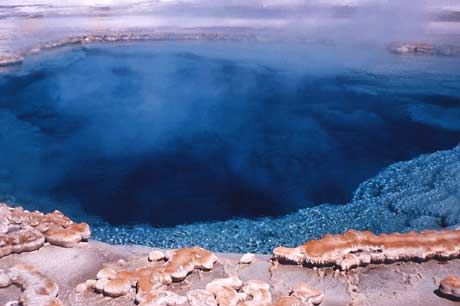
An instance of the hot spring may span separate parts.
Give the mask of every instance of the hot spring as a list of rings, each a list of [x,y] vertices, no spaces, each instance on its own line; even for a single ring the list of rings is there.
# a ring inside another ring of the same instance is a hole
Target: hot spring
[[[357,198],[360,185],[393,163],[414,159],[420,155],[453,148],[460,141],[460,62],[459,58],[393,55],[381,46],[337,46],[332,44],[228,42],[190,42],[186,41],[84,46],[29,58],[22,66],[0,75],[0,146],[0,191],[2,200],[21,204],[30,209],[58,209],[75,219],[89,221],[93,228],[95,238],[116,243],[139,243],[165,247],[176,247],[196,244],[222,251],[248,250],[266,252],[274,245],[294,245],[327,232],[338,232],[351,227],[379,232],[450,226],[434,214],[426,213],[420,223],[413,223],[414,215],[391,208],[391,200],[377,202],[367,197]],[[410,175],[419,169],[430,170],[429,161],[403,173],[398,171],[399,179],[417,183]],[[398,180],[395,174],[381,186]],[[458,151],[447,152],[453,159],[458,158]]]

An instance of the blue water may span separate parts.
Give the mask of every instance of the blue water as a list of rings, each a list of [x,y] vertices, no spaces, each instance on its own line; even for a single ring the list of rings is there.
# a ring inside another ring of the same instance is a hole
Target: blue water
[[[79,47],[30,59],[22,67],[0,76],[0,191],[4,199],[47,210],[60,209],[74,217],[104,223],[104,229],[140,225],[153,228],[232,219],[279,216],[324,203],[341,205],[352,200],[353,193],[359,185],[392,163],[413,158],[421,154],[454,147],[460,141],[460,59],[393,55],[378,47],[342,47],[307,44],[272,44],[232,42],[163,42],[126,45]],[[144,242],[140,239],[120,242]]]

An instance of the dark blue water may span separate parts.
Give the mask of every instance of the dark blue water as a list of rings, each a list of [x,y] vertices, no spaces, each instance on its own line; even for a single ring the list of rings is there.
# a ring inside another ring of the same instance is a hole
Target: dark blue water
[[[0,192],[18,197],[50,198],[59,203],[73,201],[84,214],[98,216],[112,224],[148,223],[155,226],[172,226],[177,224],[245,217],[275,216],[322,203],[347,203],[358,185],[391,163],[412,158],[424,153],[452,147],[460,141],[460,61],[454,58],[402,57],[389,54],[383,49],[359,49],[320,46],[230,43],[189,43],[185,42],[78,48],[34,59],[18,70],[0,76]]]

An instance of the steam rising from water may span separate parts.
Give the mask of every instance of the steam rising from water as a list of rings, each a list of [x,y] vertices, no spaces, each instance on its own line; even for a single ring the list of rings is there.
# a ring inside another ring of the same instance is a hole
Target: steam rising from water
[[[437,59],[421,57],[397,57],[378,49],[339,48],[315,44],[177,43],[168,42],[115,47],[86,47],[34,60],[16,72],[0,77],[0,121],[3,127],[0,137],[1,156],[1,193],[16,195],[18,201],[47,198],[60,203],[72,202],[80,204],[80,214],[97,215],[112,223],[131,223],[144,222],[162,226],[199,221],[281,214],[321,203],[346,203],[359,183],[372,176],[388,164],[440,149],[449,148],[458,142],[460,130],[457,124],[460,104],[460,72],[458,59]]]
[[[48,38],[56,36],[63,30],[73,33],[80,32],[84,33],[108,30],[146,29],[173,28],[217,28],[222,27],[270,30],[271,34],[280,38],[293,37],[311,40],[315,39],[342,42],[369,42],[383,44],[396,40],[434,40],[432,22],[436,21],[439,14],[459,10],[459,5],[448,0],[444,1],[426,0],[416,2],[409,0],[392,1],[386,0],[319,0],[315,1],[295,0],[204,0],[166,1],[146,0],[142,1],[120,0],[70,0],[66,1],[46,0],[4,0],[0,9],[0,20],[9,19],[4,23],[0,22],[0,36],[6,40],[11,35],[20,42],[26,35],[28,41],[18,43],[27,45],[36,39],[35,34],[45,34]],[[2,36],[1,29],[5,29],[9,32]],[[455,23],[451,22],[448,27],[455,28]],[[62,22],[61,16],[66,16],[66,22]],[[41,16],[46,18],[25,18]]]

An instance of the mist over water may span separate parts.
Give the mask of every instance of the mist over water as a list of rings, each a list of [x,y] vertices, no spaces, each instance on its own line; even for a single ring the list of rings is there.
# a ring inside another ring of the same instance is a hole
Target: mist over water
[[[2,149],[0,162],[1,194],[15,196],[17,201],[38,205],[43,198],[54,200],[66,213],[99,217],[113,224],[148,223],[155,226],[172,226],[177,224],[245,217],[275,216],[324,203],[347,204],[358,185],[392,163],[413,158],[420,154],[453,147],[460,140],[460,62],[457,58],[405,57],[395,56],[379,48],[362,49],[314,44],[282,44],[231,42],[164,42],[114,46],[96,46],[79,48],[33,59],[17,70],[0,76],[0,145]],[[66,202],[78,203],[70,212]]]

